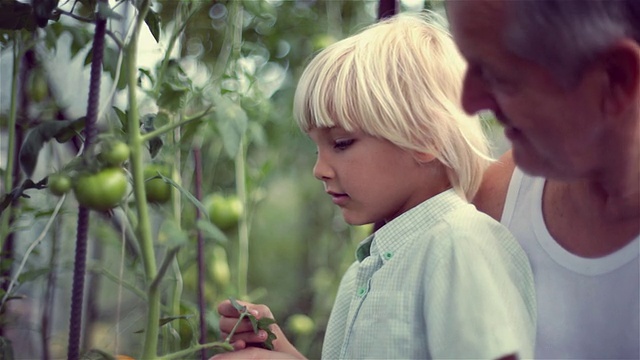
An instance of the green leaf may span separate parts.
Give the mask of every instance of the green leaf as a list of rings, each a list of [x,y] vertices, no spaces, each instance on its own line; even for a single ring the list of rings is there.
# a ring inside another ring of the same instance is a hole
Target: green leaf
[[[147,78],[148,78],[151,83],[152,87],[155,83],[155,79],[153,76],[153,75],[150,70],[142,68],[139,68],[138,70],[140,74],[139,75],[138,80],[138,84],[140,84],[142,80],[143,76]]]
[[[27,179],[19,186],[8,193],[4,194],[0,200],[0,214],[16,200],[21,197],[30,198],[30,196],[25,193],[26,190],[31,189],[42,189],[46,187],[47,177],[35,184],[31,179]]]
[[[120,50],[107,47],[104,49],[103,60],[103,65],[105,70],[108,71],[111,76],[111,78],[115,80],[118,75],[117,68],[118,64],[118,60],[120,56]],[[125,66],[121,66],[117,84],[117,89],[121,90],[125,88],[127,84],[128,68]],[[88,55],[93,53],[91,50]],[[88,63],[85,59],[85,65]]]
[[[258,320],[258,326],[260,329],[264,329],[269,327],[271,324],[275,324],[276,323],[274,319],[270,318],[262,318]]]
[[[158,120],[167,118],[165,114],[161,113],[159,114],[147,114],[141,117],[142,132],[146,133],[154,131],[156,128],[155,124]],[[163,142],[160,137],[155,137],[150,139],[148,143],[148,147],[151,157],[151,158],[155,158],[163,146]]]
[[[184,245],[188,243],[189,237],[185,232],[175,221],[170,219],[166,219],[162,224],[160,231],[158,242],[162,244],[166,244],[170,247],[176,247]]]
[[[212,239],[220,243],[227,243],[228,239],[226,235],[221,230],[208,220],[198,220],[196,224],[197,229],[201,231],[204,237]]]
[[[167,62],[162,85],[160,83],[160,93],[156,104],[161,108],[174,112],[180,110],[184,105],[186,96],[192,89],[192,83],[180,65],[178,61],[172,59]]]
[[[41,276],[48,274],[51,270],[48,268],[41,268],[43,269],[38,269],[27,271],[24,272],[19,275],[18,279],[20,283],[25,283],[36,279],[40,277]]]
[[[233,297],[229,297],[229,299],[233,307],[237,310],[242,313],[245,313],[247,310],[246,306],[239,304],[235,298]]]
[[[249,318],[249,319],[253,328],[253,332],[256,333],[257,333],[259,329],[258,326],[258,320],[252,315],[250,314],[246,316]]]
[[[149,9],[145,18],[145,22],[147,25],[156,42],[159,42],[160,32],[160,27],[161,19],[159,15],[155,12],[153,10]]]
[[[185,315],[169,316],[161,318],[159,322],[159,326],[161,327],[173,321],[182,319],[187,320],[192,317],[194,316],[190,314],[187,314]]]
[[[98,13],[101,18],[106,19],[121,20],[123,17],[112,9],[108,4],[108,3],[103,2],[99,2],[98,5]]]
[[[84,127],[86,122],[86,116],[83,116],[77,119],[71,120],[55,121],[57,129],[55,133],[54,137],[58,143],[64,143],[68,141],[75,136],[79,134]]]
[[[270,330],[270,325],[275,323],[275,320],[271,318],[262,318],[258,320],[253,315],[249,314],[247,316],[250,320],[253,327],[254,333],[256,333],[260,330],[264,330],[267,334],[267,338],[263,344],[262,344],[265,349],[273,350],[273,341],[277,338],[275,334]]]
[[[70,34],[72,38],[72,41],[70,49],[71,57],[73,58],[88,44],[92,41],[92,37],[88,30],[84,28],[76,26],[72,26],[64,25],[62,28]]]
[[[112,108],[116,114],[121,124],[122,128],[123,129],[127,129],[128,119],[128,115],[126,111],[123,111],[118,108],[114,106]]]
[[[160,93],[157,102],[157,104],[160,108],[168,110],[172,112],[176,112],[182,108],[184,104],[184,100],[190,89],[186,87],[182,87],[169,83],[163,83],[160,89]]]
[[[234,158],[238,151],[241,144],[241,140],[247,129],[248,123],[248,117],[246,113],[239,104],[235,103],[226,97],[219,97],[216,105],[215,112],[217,122],[217,126],[223,140],[224,148],[230,158]]]
[[[204,210],[205,215],[207,213],[205,208],[203,204],[196,199],[190,192],[172,180],[171,178],[158,173],[158,176],[165,182],[176,188],[179,192],[195,205],[202,211]]]
[[[78,132],[80,128],[84,126],[85,117],[74,120],[52,121],[45,121],[33,128],[27,134],[19,152],[19,161],[22,169],[29,178],[32,174],[37,164],[38,154],[46,142],[53,138],[60,142],[65,142]]]
[[[152,159],[156,157],[163,145],[163,141],[158,137],[153,137],[155,138],[150,139],[148,145],[150,155]]]
[[[33,128],[26,136],[19,152],[19,159],[20,165],[25,174],[30,178],[37,164],[37,162],[39,153],[47,139],[44,137],[43,133],[36,128]]]

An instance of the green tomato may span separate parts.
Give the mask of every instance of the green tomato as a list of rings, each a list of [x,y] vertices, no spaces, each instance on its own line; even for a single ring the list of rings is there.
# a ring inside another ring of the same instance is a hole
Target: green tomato
[[[287,328],[294,333],[298,335],[308,335],[312,333],[315,328],[315,324],[313,320],[309,316],[302,314],[294,314],[288,318],[287,323]]]
[[[314,51],[317,51],[325,48],[331,45],[337,41],[335,37],[332,36],[327,34],[326,34],[316,36],[312,39],[312,43]]]
[[[45,100],[48,95],[48,85],[46,80],[42,74],[37,74],[37,73],[33,75],[31,87],[31,97],[33,101],[38,102]]]
[[[160,178],[153,178],[159,173],[166,177],[169,177],[171,169],[167,166],[156,164],[150,164],[144,168],[145,188],[146,198],[148,202],[159,203],[166,203],[171,197],[171,185]],[[147,180],[151,178],[154,179]]]
[[[72,186],[72,182],[70,177],[66,174],[60,173],[50,174],[47,182],[49,191],[53,194],[57,196],[61,196],[65,194],[70,190]]]
[[[208,267],[210,276],[218,286],[223,289],[227,287],[229,283],[231,278],[231,274],[225,249],[221,246],[215,245],[212,250],[211,258],[213,262],[210,262]]]
[[[237,225],[238,222],[244,211],[243,204],[236,195],[226,196],[226,197],[216,192],[207,198],[204,203],[209,213],[210,221],[222,230],[228,230]]]
[[[127,191],[127,178],[122,169],[118,168],[105,168],[96,173],[86,173],[78,176],[73,187],[74,193],[79,204],[91,209],[101,211],[105,211],[113,208],[120,203]]]
[[[128,145],[124,142],[119,140],[114,140],[105,142],[102,150],[99,155],[100,160],[104,161],[108,166],[118,167],[128,160],[130,155],[130,149]]]

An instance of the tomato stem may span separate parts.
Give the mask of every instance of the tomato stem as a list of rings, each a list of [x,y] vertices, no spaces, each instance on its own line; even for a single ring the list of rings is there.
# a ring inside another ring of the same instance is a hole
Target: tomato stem
[[[152,286],[157,273],[157,269],[152,236],[149,213],[144,184],[143,163],[142,152],[144,148],[141,135],[136,93],[137,89],[137,55],[139,36],[150,7],[150,0],[143,0],[139,6],[139,10],[134,27],[133,35],[128,45],[125,49],[125,56],[127,60],[128,74],[128,101],[129,105],[128,120],[129,145],[131,152],[130,164],[133,177],[133,187],[139,222],[138,227],[138,234],[146,281],[148,285],[147,304],[147,320],[143,350],[141,358],[146,359],[157,359],[157,349],[159,329],[160,309],[160,293],[157,286]]]

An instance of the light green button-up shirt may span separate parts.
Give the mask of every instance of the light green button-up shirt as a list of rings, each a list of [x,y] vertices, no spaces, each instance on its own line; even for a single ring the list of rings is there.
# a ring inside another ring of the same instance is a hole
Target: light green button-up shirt
[[[330,318],[323,346],[322,358],[327,359],[433,359],[437,358],[492,359],[516,353],[522,358],[531,358],[534,344],[536,311],[533,279],[528,260],[519,245],[504,227],[463,200],[451,189],[426,201],[391,221],[361,243],[356,252],[357,261],[348,269],[342,280]]]

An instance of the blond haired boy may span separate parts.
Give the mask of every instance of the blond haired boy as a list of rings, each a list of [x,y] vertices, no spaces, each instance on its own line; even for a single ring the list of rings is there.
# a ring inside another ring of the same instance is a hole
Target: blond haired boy
[[[300,79],[294,101],[294,113],[298,125],[317,145],[317,160],[313,172],[335,204],[339,206],[346,222],[353,225],[383,222],[383,226],[359,245],[354,262],[343,277],[325,334],[322,357],[328,359],[376,358],[426,359],[437,358],[489,359],[533,357],[536,311],[531,270],[524,252],[504,227],[469,204],[480,184],[483,172],[489,163],[487,143],[479,119],[465,115],[459,104],[461,81],[465,66],[446,30],[438,24],[436,15],[402,14],[371,26],[357,34],[327,47],[311,60]],[[275,326],[278,338],[273,352],[245,346],[265,339],[263,333],[253,334],[248,324],[243,324],[234,337],[236,349],[245,349],[220,358],[237,356],[266,358],[303,357]],[[219,307],[221,331],[229,332],[237,319],[237,312],[225,301]],[[259,317],[272,315],[266,306],[247,304]]]

